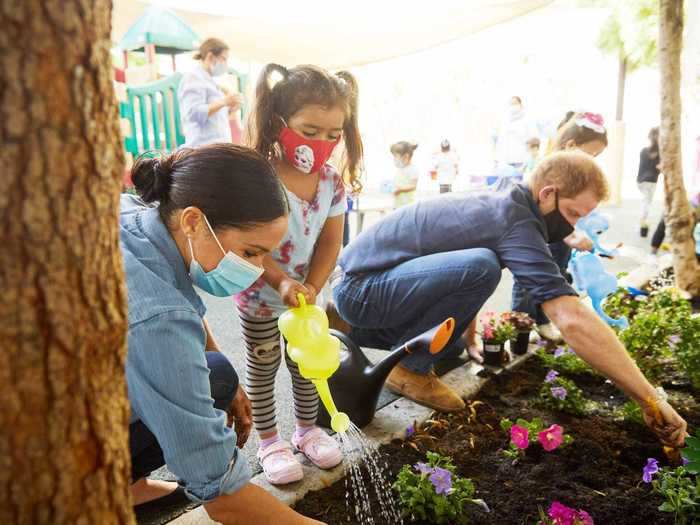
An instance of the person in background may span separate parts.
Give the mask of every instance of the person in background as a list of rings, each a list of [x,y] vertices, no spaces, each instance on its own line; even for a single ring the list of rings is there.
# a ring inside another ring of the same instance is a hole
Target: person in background
[[[257,82],[255,103],[249,136],[256,151],[271,161],[285,189],[290,205],[289,228],[279,247],[264,259],[265,274],[254,285],[236,298],[239,317],[246,346],[246,388],[252,404],[253,422],[261,442],[257,455],[269,483],[284,484],[300,480],[303,476],[302,465],[292,451],[292,446],[319,468],[328,469],[338,465],[343,459],[338,443],[316,424],[319,396],[314,384],[301,376],[297,364],[291,361],[281,345],[277,319],[287,308],[299,306],[298,294],[302,294],[308,304],[314,304],[335,265],[342,244],[344,216],[346,209],[346,185],[354,191],[361,190],[360,174],[363,152],[357,119],[358,87],[353,75],[343,71],[333,74],[314,66],[306,65],[288,69],[278,64],[268,64],[263,69]],[[283,355],[292,378],[293,400],[296,428],[289,442],[281,439],[276,423],[275,380]],[[327,162],[342,139],[344,148],[338,169]]]
[[[647,260],[648,264],[655,266],[658,262],[657,258],[659,249],[664,245],[664,242],[666,230],[665,217],[662,216],[651,238],[651,252]],[[700,262],[700,193],[696,193],[690,200],[690,205],[694,212],[695,221],[694,234],[694,238],[696,242],[696,254],[698,258]]]
[[[527,140],[538,135],[536,127],[527,117],[522,100],[519,96],[512,96],[509,102],[507,113],[495,138],[497,164],[512,166],[521,176],[528,160],[526,145]]]
[[[433,163],[433,169],[436,173],[439,186],[440,193],[451,193],[453,185],[458,174],[459,166],[459,159],[456,152],[452,151],[449,141],[446,139],[440,143],[440,152],[436,154]]]
[[[528,155],[529,157],[524,169],[524,177],[527,177],[533,171],[537,164],[540,160],[540,155],[539,155],[541,143],[539,138],[533,137],[526,142]]]
[[[602,116],[592,113],[577,113],[559,131],[556,143],[556,151],[565,151],[578,150],[594,157],[599,155],[607,146],[607,135]],[[561,341],[561,335],[557,329],[549,320],[541,308],[531,302],[529,295],[521,285],[516,282],[513,287],[512,296],[512,310],[528,313],[536,322],[536,330],[541,337],[556,342]],[[561,241],[549,243],[548,247],[563,276],[567,274],[567,270],[572,248],[587,251],[592,250],[592,243],[586,236],[575,232]],[[477,344],[476,341],[470,341],[470,348]]]
[[[400,141],[391,146],[390,151],[393,156],[395,165],[397,170],[394,180],[393,192],[394,198],[394,208],[398,208],[405,205],[412,204],[415,200],[415,196],[419,175],[419,171],[412,162],[413,153],[419,145],[405,141]]]
[[[228,70],[227,62],[229,49],[225,42],[216,38],[207,38],[193,57],[200,62],[192,71],[183,75],[177,92],[186,148],[221,142],[228,143],[232,141],[231,129],[229,121],[229,112],[240,108],[242,99],[240,94],[228,93],[215,82],[214,78],[225,74]]]
[[[648,134],[649,145],[643,148],[640,153],[640,158],[637,179],[637,183],[639,190],[642,195],[642,213],[640,221],[640,233],[641,237],[647,237],[649,228],[648,223],[648,217],[656,189],[660,173],[659,136],[659,127],[652,127]]]

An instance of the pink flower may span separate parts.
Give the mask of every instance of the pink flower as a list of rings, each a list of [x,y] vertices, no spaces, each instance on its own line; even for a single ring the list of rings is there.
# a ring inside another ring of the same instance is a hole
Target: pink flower
[[[484,326],[483,324],[482,334],[483,338],[488,341],[489,340],[493,339],[494,334],[494,330],[492,326],[487,324],[485,324]]]
[[[515,423],[511,428],[511,443],[521,450],[527,449],[529,445],[529,433],[528,429],[520,426]]]
[[[553,521],[555,525],[573,525],[575,519],[577,514],[575,509],[566,506],[557,501],[553,501],[548,511],[548,515]]]
[[[554,424],[538,433],[538,439],[545,451],[549,452],[558,448],[564,442],[563,432],[563,428],[558,425]]]
[[[577,518],[578,522],[582,525],[594,525],[594,522],[592,518],[587,512],[583,510],[579,510],[578,513]]]
[[[599,126],[604,126],[604,120],[602,116],[602,115],[595,113],[588,112],[584,113],[583,118],[584,118],[590,122]]]

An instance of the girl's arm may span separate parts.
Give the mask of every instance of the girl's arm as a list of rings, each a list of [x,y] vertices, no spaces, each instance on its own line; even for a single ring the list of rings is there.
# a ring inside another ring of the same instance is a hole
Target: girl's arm
[[[220,348],[213,335],[210,328],[206,318],[203,318],[203,324],[206,335],[205,351],[215,351],[219,352]]]
[[[292,307],[299,307],[297,296],[298,293],[302,293],[305,297],[308,303],[313,303],[315,300],[316,292],[312,292],[301,283],[289,277],[269,254],[263,258],[263,264],[264,272],[262,276],[264,281],[277,291],[280,295],[285,305]]]
[[[331,273],[336,265],[337,259],[342,243],[344,227],[344,215],[338,215],[327,219],[317,241],[315,250],[310,263],[310,269],[305,284],[312,287],[314,292],[317,293],[322,289]]]

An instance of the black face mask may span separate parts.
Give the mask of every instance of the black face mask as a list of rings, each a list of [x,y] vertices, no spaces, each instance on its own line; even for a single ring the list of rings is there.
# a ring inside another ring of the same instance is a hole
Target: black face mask
[[[559,210],[558,199],[558,192],[555,191],[555,210],[543,215],[545,223],[548,240],[549,243],[559,242],[570,235],[574,231],[574,227],[566,220]]]

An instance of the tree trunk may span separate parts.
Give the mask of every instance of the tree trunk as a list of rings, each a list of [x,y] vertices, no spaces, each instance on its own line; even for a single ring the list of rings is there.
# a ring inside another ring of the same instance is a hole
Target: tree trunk
[[[619,58],[618,77],[617,95],[616,112],[616,121],[623,121],[625,88],[626,83],[627,63],[626,57],[621,53]]]
[[[661,106],[660,153],[664,178],[666,214],[666,226],[670,234],[677,286],[695,296],[700,296],[700,268],[696,260],[693,233],[695,219],[689,203],[683,180],[681,156],[681,129],[680,63],[683,33],[683,0],[660,0],[659,60],[661,76]]]
[[[96,525],[133,523],[129,492],[128,405],[124,376],[126,316],[126,301],[118,239],[118,202],[123,164],[110,60],[111,1],[25,0],[0,2],[0,166],[2,171],[0,197],[0,291],[0,345],[3,360],[0,369],[0,524]]]

